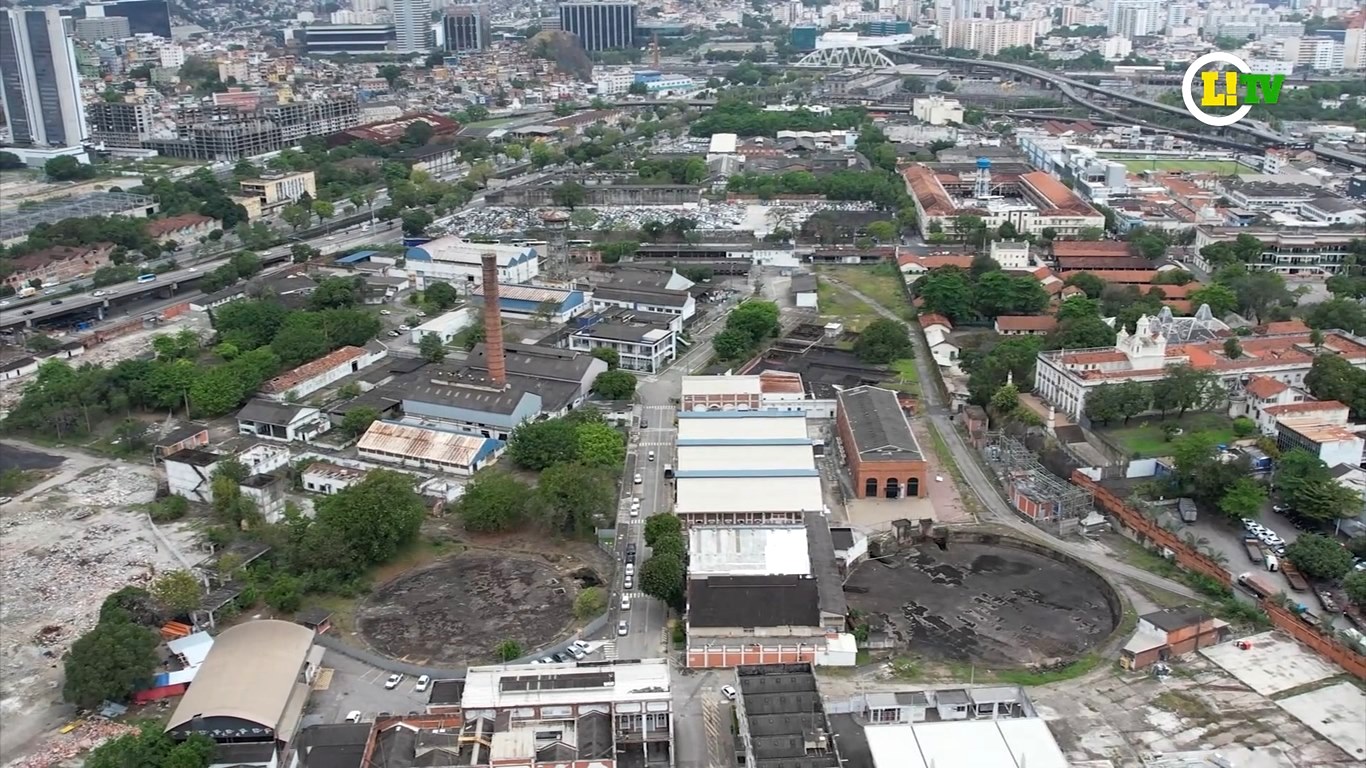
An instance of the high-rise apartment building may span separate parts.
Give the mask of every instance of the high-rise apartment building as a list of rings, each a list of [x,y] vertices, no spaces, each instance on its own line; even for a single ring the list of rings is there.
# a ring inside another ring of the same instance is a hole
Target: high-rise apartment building
[[[1110,33],[1131,38],[1159,34],[1165,29],[1168,16],[1168,7],[1160,0],[1116,0],[1111,4],[1107,28]]]
[[[953,20],[948,26],[948,32],[944,42],[945,47],[969,49],[985,55],[996,55],[1003,49],[1007,48],[1033,45],[1036,34],[1036,22],[987,19]]]
[[[91,19],[96,18],[119,17],[128,19],[131,34],[150,34],[169,39],[171,38],[171,21],[168,0],[118,0],[111,2],[91,3],[73,10],[73,17]]]
[[[560,29],[575,35],[586,51],[599,51],[633,47],[637,20],[637,6],[635,2],[568,2],[560,4]]]
[[[1345,47],[1343,43],[1330,37],[1304,37],[1299,40],[1296,62],[1300,67],[1306,67],[1318,72],[1339,72],[1345,68]]]
[[[401,53],[429,52],[433,46],[431,13],[432,9],[431,0],[392,0],[391,5],[395,34],[394,51]]]
[[[58,9],[51,7],[43,10],[0,10],[0,99],[13,142],[19,146],[42,147],[77,147],[88,137],[81,95],[74,46],[66,33]]]
[[[74,20],[74,33],[76,38],[86,42],[92,42],[100,40],[121,40],[132,36],[128,19],[123,17],[94,17]]]
[[[153,112],[149,105],[143,103],[109,102],[100,100],[87,105],[87,113],[90,129],[91,142],[102,143],[109,147],[140,148],[142,142],[150,138],[153,127]]]
[[[443,19],[444,47],[447,52],[457,52],[483,50],[489,46],[491,37],[491,26],[488,6],[463,4],[450,7]]]

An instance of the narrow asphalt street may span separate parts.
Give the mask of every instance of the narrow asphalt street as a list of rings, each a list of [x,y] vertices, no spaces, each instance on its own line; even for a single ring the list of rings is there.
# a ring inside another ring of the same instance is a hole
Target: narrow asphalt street
[[[981,467],[973,450],[968,447],[951,421],[951,415],[937,388],[931,385],[939,376],[922,336],[910,330],[910,335],[915,351],[915,361],[923,387],[922,398],[929,421],[944,439],[967,484],[989,512],[991,521],[1009,526],[1021,534],[1048,544],[1106,571],[1189,598],[1199,598],[1198,594],[1181,584],[1127,564],[1105,553],[1099,544],[1081,544],[1060,540],[1021,520],[1003,499],[995,482]],[[883,317],[905,323],[902,319],[871,297],[832,277],[824,276],[839,289],[870,305]]]

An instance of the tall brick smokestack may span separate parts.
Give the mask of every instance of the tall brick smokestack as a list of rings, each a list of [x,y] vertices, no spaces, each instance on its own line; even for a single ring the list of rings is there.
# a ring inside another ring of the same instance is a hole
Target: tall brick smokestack
[[[484,296],[484,313],[486,357],[489,377],[498,386],[506,386],[506,362],[499,299],[497,256],[491,252],[481,254],[483,290]]]

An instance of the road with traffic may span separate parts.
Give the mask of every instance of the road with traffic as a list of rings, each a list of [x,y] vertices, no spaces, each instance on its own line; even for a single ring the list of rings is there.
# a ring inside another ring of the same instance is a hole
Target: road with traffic
[[[169,300],[159,303],[172,304],[202,295],[201,291],[192,288],[181,290],[228,261],[226,257],[214,258],[158,275],[153,282],[142,283],[131,281],[75,294],[41,296],[26,303],[13,301],[0,312],[0,329],[21,326],[30,327],[49,319],[81,312],[97,311],[105,318],[118,313],[131,314],[135,304],[148,297],[162,296]],[[364,232],[358,227],[299,241],[316,248],[324,254],[333,254],[394,236],[398,224],[391,222],[378,222]],[[264,264],[288,261],[293,243],[268,249],[259,253]]]

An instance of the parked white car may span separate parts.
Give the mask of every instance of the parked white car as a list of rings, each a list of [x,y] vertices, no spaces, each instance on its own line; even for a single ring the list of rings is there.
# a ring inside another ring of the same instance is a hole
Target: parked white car
[[[431,682],[429,675],[421,675],[418,679],[415,685],[414,692],[425,692],[428,688]]]
[[[396,688],[401,683],[404,678],[403,674],[395,673],[390,675],[387,679],[384,687],[391,690]]]

